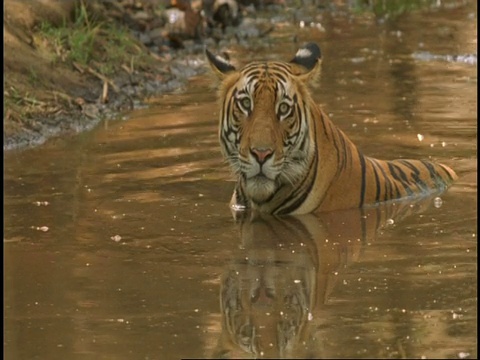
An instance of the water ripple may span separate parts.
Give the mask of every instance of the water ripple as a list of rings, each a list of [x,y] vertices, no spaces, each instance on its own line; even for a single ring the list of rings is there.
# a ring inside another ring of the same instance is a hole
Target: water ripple
[[[471,65],[477,65],[477,54],[473,54],[451,55],[445,55],[433,54],[429,52],[425,51],[421,51],[419,52],[412,53],[412,57],[417,60],[424,61],[441,61],[461,63],[465,63]]]

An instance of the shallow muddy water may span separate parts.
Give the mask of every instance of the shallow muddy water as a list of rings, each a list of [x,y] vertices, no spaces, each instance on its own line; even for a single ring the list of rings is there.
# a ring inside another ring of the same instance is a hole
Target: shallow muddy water
[[[477,358],[477,141],[476,4],[449,9],[405,15],[394,21],[379,23],[369,16],[323,15],[321,32],[318,27],[301,28],[279,21],[270,41],[244,48],[232,48],[232,58],[291,58],[297,47],[292,38],[319,42],[324,58],[322,76],[315,98],[365,154],[381,158],[430,158],[454,167],[460,178],[445,194],[408,205],[394,217],[385,206],[362,213],[355,210],[312,216],[234,220],[228,206],[233,186],[230,171],[222,160],[217,139],[217,105],[207,75],[193,79],[185,93],[159,97],[146,109],[127,114],[123,120],[105,122],[95,130],[75,137],[52,140],[39,148],[5,153],[4,284],[4,351],[6,359],[147,359],[284,357],[295,358]]]

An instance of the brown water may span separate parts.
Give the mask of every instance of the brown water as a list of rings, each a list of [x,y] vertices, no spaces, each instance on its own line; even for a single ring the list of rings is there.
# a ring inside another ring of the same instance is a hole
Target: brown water
[[[367,214],[352,211],[322,215],[235,222],[227,206],[233,186],[230,172],[221,159],[216,133],[217,106],[207,76],[194,79],[186,93],[159,97],[151,108],[127,114],[128,120],[108,121],[94,131],[72,138],[64,137],[34,149],[5,154],[4,306],[4,351],[6,359],[163,359],[233,357],[271,356],[297,358],[477,358],[477,273],[476,144],[477,66],[448,56],[476,53],[476,1],[457,8],[403,16],[395,21],[378,24],[369,16],[325,15],[322,23],[326,32],[279,23],[271,41],[245,49],[233,47],[233,54],[243,59],[265,57],[291,58],[297,46],[290,41],[294,32],[300,40],[314,40],[321,45],[324,57],[323,72],[316,99],[327,108],[333,119],[367,155],[386,158],[402,157],[431,158],[452,166],[461,177],[440,200],[429,199],[408,209],[409,214],[389,219],[388,209],[373,210]],[[374,236],[375,216],[383,217],[384,227]]]

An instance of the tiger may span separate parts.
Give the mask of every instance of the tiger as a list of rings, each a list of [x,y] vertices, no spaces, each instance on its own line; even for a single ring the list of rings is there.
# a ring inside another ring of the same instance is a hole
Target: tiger
[[[332,336],[324,320],[331,317],[328,305],[338,284],[342,284],[344,272],[350,265],[359,261],[366,245],[378,240],[379,230],[388,231],[392,221],[397,224],[407,217],[423,212],[432,204],[431,198],[424,198],[412,205],[407,202],[395,203],[384,203],[372,208],[357,208],[328,212],[278,216],[259,212],[241,212],[236,222],[240,244],[233,253],[232,259],[226,266],[220,281],[220,307],[222,318],[222,332],[210,358],[336,358],[326,339]]]
[[[336,127],[327,114],[312,98],[311,87],[319,78],[322,57],[319,46],[314,43],[308,43],[298,49],[291,62],[275,61],[252,61],[238,70],[230,61],[205,49],[207,59],[216,77],[220,107],[218,133],[221,151],[236,177],[236,184],[230,203],[231,209],[244,210],[250,209],[275,215],[312,213],[363,207],[400,199],[413,199],[445,191],[457,178],[456,173],[448,166],[430,161],[402,159],[382,160],[364,155],[342,130]]]

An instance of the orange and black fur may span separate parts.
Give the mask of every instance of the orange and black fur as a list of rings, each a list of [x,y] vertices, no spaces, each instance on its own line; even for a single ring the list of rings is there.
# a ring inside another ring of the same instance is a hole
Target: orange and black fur
[[[252,62],[238,70],[226,59],[206,51],[211,67],[221,80],[219,95],[221,107],[220,112],[219,135],[222,152],[237,176],[237,182],[231,203],[234,208],[249,208],[272,214],[299,214],[362,207],[396,199],[422,196],[445,190],[457,177],[453,170],[444,165],[421,160],[380,160],[363,155],[341,130],[336,127],[321,108],[313,100],[307,85],[318,77],[321,62],[320,49],[315,43],[309,43],[298,50],[291,62],[263,61]]]

